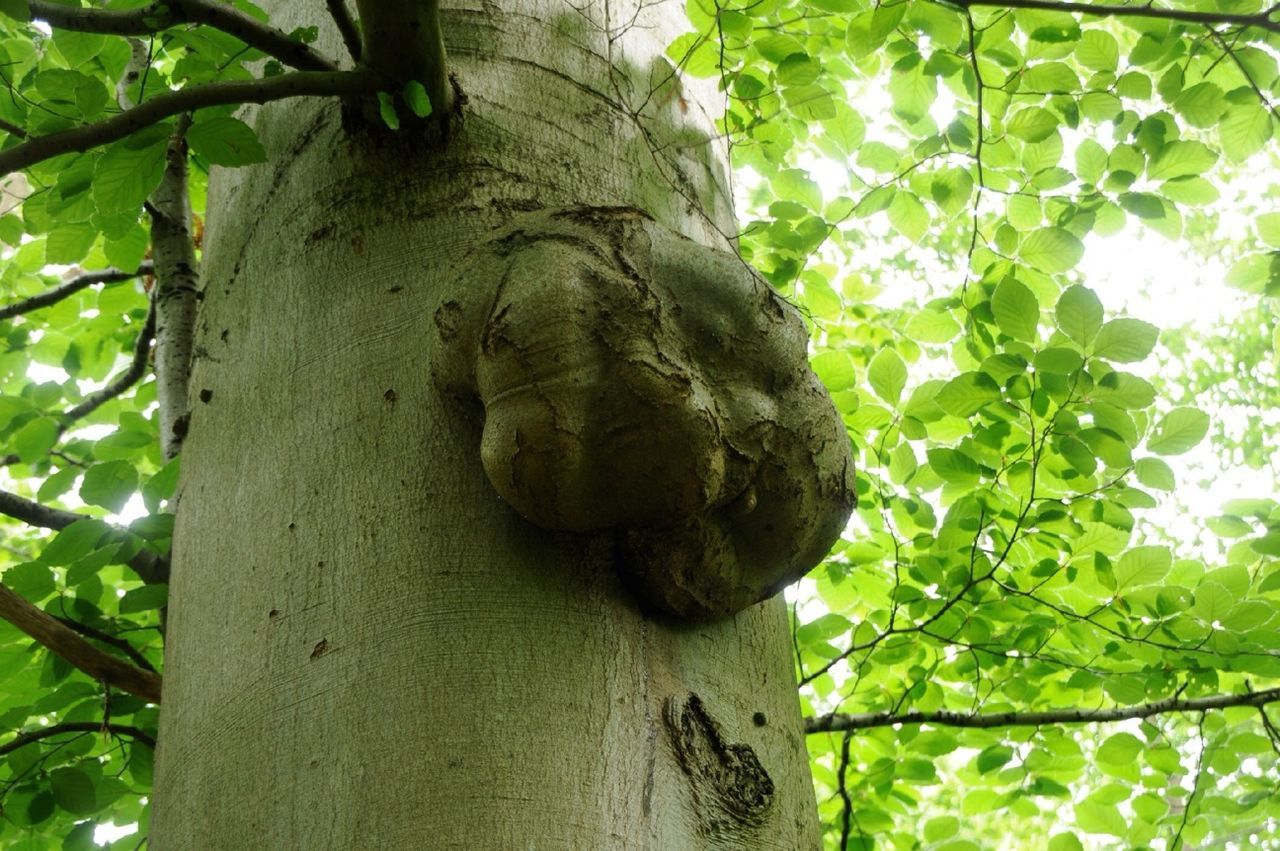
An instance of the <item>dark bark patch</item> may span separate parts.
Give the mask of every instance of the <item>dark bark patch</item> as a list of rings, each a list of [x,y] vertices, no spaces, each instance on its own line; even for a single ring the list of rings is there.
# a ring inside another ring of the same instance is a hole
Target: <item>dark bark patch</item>
[[[678,763],[689,778],[702,825],[713,835],[721,835],[761,824],[773,805],[775,794],[774,783],[752,748],[744,743],[727,741],[697,693],[690,693],[685,699],[667,698],[664,707],[664,720]]]

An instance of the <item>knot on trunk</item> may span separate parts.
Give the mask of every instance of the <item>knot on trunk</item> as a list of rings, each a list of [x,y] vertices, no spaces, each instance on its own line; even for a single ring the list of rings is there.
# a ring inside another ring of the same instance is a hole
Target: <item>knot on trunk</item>
[[[504,500],[530,521],[549,530],[615,534],[623,575],[650,602],[681,617],[702,619],[729,615],[774,594],[818,563],[839,535],[855,502],[849,440],[826,391],[807,365],[806,331],[798,313],[734,255],[699,245],[630,208],[579,208],[526,215],[473,250],[457,269],[460,297],[443,301],[436,312],[433,366],[437,382],[449,392],[478,399],[483,408],[482,459],[488,478]]]
[[[679,764],[690,779],[705,827],[713,834],[726,834],[736,829],[761,824],[773,804],[775,792],[774,783],[751,747],[745,744],[725,741],[717,724],[697,694],[691,693],[683,700],[668,697],[664,706],[664,720]]]

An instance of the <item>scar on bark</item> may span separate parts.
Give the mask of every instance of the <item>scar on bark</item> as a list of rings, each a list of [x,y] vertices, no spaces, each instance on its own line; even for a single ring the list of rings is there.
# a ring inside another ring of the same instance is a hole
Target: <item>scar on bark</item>
[[[773,804],[775,791],[774,783],[751,747],[743,743],[725,741],[720,729],[697,694],[691,693],[684,699],[668,698],[664,705],[664,720],[678,763],[689,778],[702,823],[712,833],[721,834],[760,824],[764,820]]]
[[[683,618],[703,620],[731,615],[778,592],[817,564],[836,541],[855,503],[850,444],[835,407],[807,363],[807,334],[799,314],[736,256],[695,243],[632,208],[575,208],[526,214],[473,249],[453,270],[453,285],[435,309],[431,361],[436,385],[448,395],[476,402],[483,413],[482,462],[493,488],[521,515],[544,529],[613,536],[623,578],[651,604]]]

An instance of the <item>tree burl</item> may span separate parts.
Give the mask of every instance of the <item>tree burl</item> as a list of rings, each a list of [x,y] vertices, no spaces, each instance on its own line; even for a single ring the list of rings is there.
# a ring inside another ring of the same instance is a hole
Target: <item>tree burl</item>
[[[456,267],[451,288],[435,312],[434,374],[442,391],[481,403],[483,424],[480,452],[492,487],[522,516],[546,530],[613,535],[624,579],[653,605],[682,618],[703,620],[727,616],[769,597],[816,565],[838,537],[856,503],[850,442],[829,396],[807,363],[807,333],[799,314],[735,255],[697,244],[632,208],[577,208],[526,214],[481,243]]]

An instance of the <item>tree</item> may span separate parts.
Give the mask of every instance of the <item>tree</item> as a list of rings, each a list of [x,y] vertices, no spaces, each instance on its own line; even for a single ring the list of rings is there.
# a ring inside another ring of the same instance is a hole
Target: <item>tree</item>
[[[1208,524],[1227,544],[1195,553],[1160,526],[1158,493],[1179,487],[1166,457],[1187,452],[1210,431],[1202,400],[1233,361],[1196,337],[1126,316],[1079,271],[1087,247],[1133,220],[1190,251],[1221,256],[1270,328],[1279,287],[1274,213],[1241,243],[1213,204],[1247,169],[1274,162],[1276,12],[1250,2],[1141,7],[1045,2],[690,2],[687,6],[508,3],[440,11],[435,3],[225,4],[202,0],[85,8],[32,0],[4,3],[5,256],[4,392],[8,528],[0,612],[14,628],[0,633],[5,843],[14,847],[88,847],[99,820],[139,824],[154,847],[555,846],[804,848],[825,847],[983,847],[1003,840],[1067,850],[1089,841],[1152,847],[1276,843],[1275,793],[1280,511],[1272,499],[1238,500]],[[1266,385],[1266,341],[1246,319],[1233,352]],[[744,227],[734,226],[725,152],[731,150],[748,204]],[[1268,440],[1215,428],[1215,443],[1257,460]],[[1267,210],[1269,183],[1235,198],[1235,211]],[[823,560],[792,595],[791,630],[777,589]],[[805,365],[802,323],[784,298],[802,309],[823,391]],[[1165,368],[1139,374],[1161,339]],[[914,277],[908,299],[876,297]],[[726,250],[735,245],[781,297]]]

